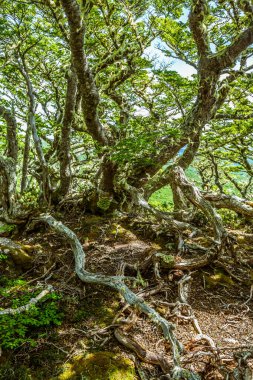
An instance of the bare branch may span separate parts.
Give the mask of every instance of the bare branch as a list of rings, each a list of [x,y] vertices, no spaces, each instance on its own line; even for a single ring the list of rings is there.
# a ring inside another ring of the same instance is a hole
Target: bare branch
[[[210,202],[217,208],[224,208],[232,210],[238,213],[246,216],[251,217],[253,216],[253,202],[248,201],[245,199],[236,196],[232,196],[224,194],[208,193],[207,194],[203,194],[204,198]]]
[[[53,290],[53,288],[50,284],[49,286],[35,297],[36,298],[31,298],[30,300],[27,304],[14,309],[13,308],[3,309],[5,310],[0,310],[0,315],[13,315],[22,313],[26,311],[29,311],[30,308],[36,304],[43,298],[48,294],[52,292]]]

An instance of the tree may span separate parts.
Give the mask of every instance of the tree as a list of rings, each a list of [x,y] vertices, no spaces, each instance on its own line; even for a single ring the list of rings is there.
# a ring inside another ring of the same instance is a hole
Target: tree
[[[18,221],[26,219],[23,206],[25,197],[33,192],[39,212],[61,204],[75,192],[80,193],[85,200],[86,209],[95,212],[109,212],[115,209],[128,211],[137,206],[164,221],[181,239],[184,232],[198,233],[194,221],[196,210],[201,211],[213,229],[213,245],[218,253],[227,247],[229,239],[216,208],[228,208],[248,217],[253,215],[252,204],[248,198],[252,193],[251,128],[253,9],[249,1],[216,1],[194,0],[190,1],[126,0],[119,2],[113,0],[85,1],[72,0],[8,1],[2,0],[0,29],[2,37],[0,47],[1,79],[0,92],[1,142],[0,171],[2,219]],[[173,192],[174,213],[162,212],[150,206],[148,200],[151,194],[168,184]],[[74,235],[49,217],[44,217],[44,221],[66,236],[77,251],[76,259],[79,263],[82,253]],[[109,285],[127,294],[126,299],[134,304],[139,304],[118,279],[101,279],[96,274],[92,281]],[[170,67],[173,58],[195,69],[195,74],[190,78],[184,77]],[[201,189],[184,174],[191,165],[198,170],[202,183]],[[246,172],[246,183],[241,183],[235,173]],[[79,266],[76,272],[87,282],[90,274],[83,273]],[[147,52],[153,50],[159,51],[158,59]],[[172,336],[171,341],[177,355],[177,344]],[[231,195],[231,188],[235,190],[237,196]],[[162,56],[170,63],[162,63]]]

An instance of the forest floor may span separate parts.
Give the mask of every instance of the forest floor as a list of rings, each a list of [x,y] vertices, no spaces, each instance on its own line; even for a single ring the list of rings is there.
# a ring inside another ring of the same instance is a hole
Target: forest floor
[[[140,344],[144,349],[171,359],[169,344],[163,340],[162,332],[147,317],[132,310],[116,292],[101,286],[85,284],[78,279],[74,272],[74,260],[71,248],[65,240],[47,227],[40,225],[34,230],[19,232],[12,239],[38,248],[34,252],[32,264],[28,270],[13,270],[11,276],[21,277],[32,284],[50,284],[61,297],[60,305],[63,318],[61,326],[46,328],[44,335],[37,339],[37,347],[31,347],[25,344],[15,350],[3,351],[0,357],[0,379],[20,380],[59,379],[109,380],[162,379],[163,372],[160,366],[139,360],[133,352],[118,342],[113,333],[120,321],[133,320],[126,330],[129,337]],[[203,333],[213,340],[216,348],[211,348],[207,340],[198,338],[189,314],[184,306],[176,314],[175,307],[178,297],[178,282],[184,274],[181,270],[160,267],[160,279],[156,275],[152,264],[142,272],[126,266],[125,275],[136,277],[136,281],[128,282],[129,287],[166,318],[175,325],[175,335],[185,348],[182,358],[185,367],[195,371],[204,379],[251,379],[247,373],[252,374],[253,368],[253,302],[251,285],[242,285],[233,277],[210,265],[191,272],[187,301],[191,308],[191,315],[195,316]],[[152,252],[166,252],[175,256],[175,260],[191,258],[191,253],[186,252],[178,256],[175,238],[159,225],[154,226],[151,220],[118,217],[110,218],[91,215],[78,215],[69,213],[64,215],[57,215],[62,222],[76,233],[82,244],[87,257],[86,270],[111,275],[122,273],[122,263],[134,264],[137,269]],[[236,249],[252,259],[253,247],[245,245]],[[3,275],[11,275],[6,270],[1,267]],[[238,377],[234,377],[237,369]]]

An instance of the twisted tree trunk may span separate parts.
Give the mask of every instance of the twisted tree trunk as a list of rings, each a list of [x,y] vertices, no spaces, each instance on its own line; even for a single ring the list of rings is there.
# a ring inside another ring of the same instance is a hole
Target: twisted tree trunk
[[[3,214],[4,218],[12,218],[15,213],[16,184],[16,172],[18,153],[17,128],[16,120],[12,113],[7,109],[3,106],[0,105],[0,116],[5,120],[7,127],[7,156],[5,157],[0,155],[0,191],[1,201],[3,209]]]

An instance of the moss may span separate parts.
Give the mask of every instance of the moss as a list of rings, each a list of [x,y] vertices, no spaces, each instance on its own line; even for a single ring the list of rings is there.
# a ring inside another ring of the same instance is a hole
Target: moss
[[[67,363],[64,367],[63,372],[59,375],[58,380],[77,380],[81,379],[90,380],[136,380],[137,378],[135,372],[134,365],[132,361],[128,359],[111,352],[95,352],[93,353],[89,353],[84,356],[78,356],[73,359],[71,363]]]
[[[119,237],[122,241],[122,237],[126,242],[136,239],[136,236],[130,231],[125,228],[121,225],[117,223],[113,223],[112,226],[112,228],[110,232],[114,237],[114,238]]]
[[[157,253],[156,256],[160,260],[161,266],[168,268],[173,268],[175,265],[175,260],[174,256],[170,255],[167,255],[161,252],[162,253]]]
[[[216,273],[210,276],[204,275],[206,283],[207,288],[211,288],[219,286],[225,286],[227,287],[235,285],[234,281],[226,274],[222,271],[216,271]]]
[[[98,208],[99,208],[104,211],[106,211],[110,208],[112,200],[110,197],[106,196],[101,196],[98,201],[97,204]]]
[[[28,253],[28,252],[32,251],[34,247],[29,246],[20,244],[13,241],[4,237],[0,237],[0,252],[7,254],[10,256],[15,264],[23,266],[27,266],[31,264],[32,258]]]
[[[0,236],[8,236],[15,230],[16,226],[17,225],[11,224],[1,224],[0,227]]]
[[[160,245],[156,243],[152,243],[151,246],[154,250],[158,251],[162,249]]]

